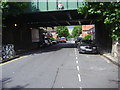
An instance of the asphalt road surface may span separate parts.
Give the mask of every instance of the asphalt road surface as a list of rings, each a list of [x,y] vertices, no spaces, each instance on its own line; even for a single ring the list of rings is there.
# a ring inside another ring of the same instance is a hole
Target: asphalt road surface
[[[73,46],[75,46],[74,43],[60,43],[43,49],[31,52],[21,57],[9,62],[5,63],[1,65],[0,66],[2,69],[2,88],[81,88],[79,89],[86,88],[118,88],[118,67],[115,65],[111,63],[106,59],[103,57],[99,55],[89,54],[79,54],[77,49]]]

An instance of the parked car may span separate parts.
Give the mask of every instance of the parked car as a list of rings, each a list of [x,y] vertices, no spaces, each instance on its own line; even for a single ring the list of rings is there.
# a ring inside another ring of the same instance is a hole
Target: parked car
[[[67,41],[65,37],[61,37],[59,42],[63,43],[67,43],[65,42]]]
[[[52,44],[57,44],[57,40],[56,39],[52,39]]]
[[[45,42],[44,38],[43,40],[41,40],[38,44],[39,47],[43,47],[47,45]]]
[[[77,37],[76,39],[75,37],[75,45],[78,49],[78,46],[80,42],[80,41],[82,38],[81,37]]]
[[[54,44],[53,43],[52,41],[54,40],[49,38],[48,40],[49,40],[50,45]]]
[[[78,49],[79,53],[98,53],[98,49],[96,45],[94,44],[92,40],[82,39],[81,38],[79,45],[78,44]]]
[[[55,39],[58,44],[60,40],[61,39],[56,38],[58,39]]]
[[[44,43],[45,41],[45,46],[47,46],[51,45],[51,40],[49,38],[45,38]]]

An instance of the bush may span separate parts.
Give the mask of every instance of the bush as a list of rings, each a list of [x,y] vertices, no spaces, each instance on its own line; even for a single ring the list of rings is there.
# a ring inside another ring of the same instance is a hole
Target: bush
[[[49,39],[56,39],[52,37],[52,38]]]
[[[92,36],[90,35],[88,35],[83,38],[85,39],[89,39],[90,40]]]

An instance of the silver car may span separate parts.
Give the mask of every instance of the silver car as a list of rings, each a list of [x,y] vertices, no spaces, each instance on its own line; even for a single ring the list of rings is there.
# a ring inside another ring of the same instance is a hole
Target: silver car
[[[92,40],[81,39],[80,43],[79,44],[78,49],[79,53],[98,53],[98,49],[96,45],[94,44]]]

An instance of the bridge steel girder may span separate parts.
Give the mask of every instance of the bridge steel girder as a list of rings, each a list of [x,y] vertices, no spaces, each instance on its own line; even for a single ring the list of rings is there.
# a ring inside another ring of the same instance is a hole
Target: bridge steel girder
[[[85,15],[78,14],[77,11],[78,10],[70,10],[66,11],[60,11],[44,12],[32,13],[20,15],[14,18],[14,21],[13,18],[10,20],[12,22],[9,22],[14,24],[15,23],[22,25],[23,24],[28,25],[41,27],[41,26],[45,27],[43,26],[63,26],[68,25],[66,26],[71,25],[75,25],[86,24],[90,24],[94,23],[95,19],[94,17],[97,17],[97,15],[90,15],[92,16],[88,15],[86,18],[84,17]],[[68,16],[68,12],[72,18],[71,20]]]
[[[85,2],[82,0],[60,0],[61,2],[58,1],[58,0],[31,0],[29,10],[29,12],[38,12],[42,11],[40,12],[53,11],[68,10],[75,10],[80,7],[82,7],[88,3],[86,2]],[[58,4],[60,3],[64,6],[63,7],[62,9],[59,9]]]
[[[70,13],[67,13],[69,19],[72,20],[72,15],[71,17]]]

